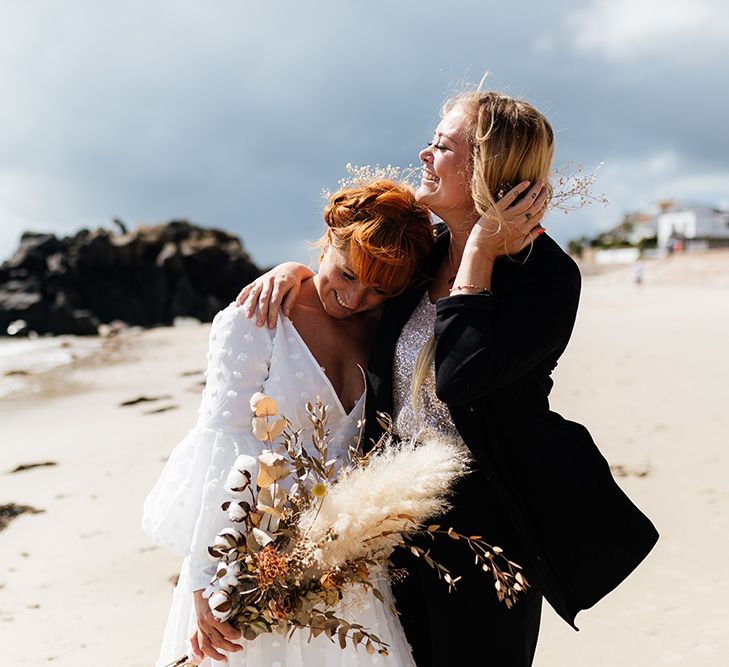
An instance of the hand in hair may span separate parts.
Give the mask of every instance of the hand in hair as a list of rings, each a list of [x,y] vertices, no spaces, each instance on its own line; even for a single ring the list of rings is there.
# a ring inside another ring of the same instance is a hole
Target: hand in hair
[[[529,182],[523,182],[511,190],[494,205],[490,214],[481,216],[469,234],[454,282],[451,294],[488,291],[491,287],[491,281],[494,264],[497,257],[505,255],[514,255],[532,243],[545,230],[538,224],[543,216],[548,196],[548,189],[539,180],[528,192]]]
[[[488,215],[480,216],[473,231],[479,236],[479,246],[494,258],[505,255],[514,255],[532,243],[544,230],[540,224],[546,210],[546,205],[549,195],[548,189],[543,182],[538,181],[529,189],[529,181],[524,181],[515,187],[498,200]]]
[[[293,306],[296,301],[302,282],[314,275],[310,268],[296,262],[285,262],[271,269],[243,288],[236,299],[236,306],[244,306],[246,317],[251,318],[257,310],[256,323],[259,328],[266,323],[269,328],[274,328],[280,311],[288,317]]]

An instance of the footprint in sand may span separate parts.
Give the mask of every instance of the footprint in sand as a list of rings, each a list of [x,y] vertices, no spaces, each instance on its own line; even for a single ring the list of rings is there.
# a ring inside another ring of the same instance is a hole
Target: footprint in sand
[[[13,470],[9,471],[9,475],[10,474],[21,472],[40,467],[49,467],[58,465],[56,461],[47,461],[43,462],[31,463],[25,464],[21,464],[17,466]]]
[[[119,407],[127,407],[135,405],[142,403],[159,401],[160,400],[167,400],[173,397],[170,395],[163,395],[159,396],[140,396],[133,399],[126,400],[119,404]]]
[[[45,512],[45,510],[35,508],[31,506],[24,505],[20,505],[13,503],[0,505],[0,531],[4,530],[12,520],[25,513],[37,514]]]
[[[143,412],[143,414],[147,415],[158,414],[166,412],[172,410],[180,408],[178,405],[167,405],[169,406],[164,406],[154,409]]]

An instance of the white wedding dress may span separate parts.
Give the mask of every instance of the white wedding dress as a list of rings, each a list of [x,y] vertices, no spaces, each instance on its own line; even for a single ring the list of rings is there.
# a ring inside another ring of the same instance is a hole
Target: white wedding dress
[[[281,316],[275,329],[259,328],[232,304],[215,317],[210,333],[207,378],[196,425],[174,449],[160,477],[144,503],[143,528],[156,543],[184,557],[156,667],[164,666],[187,652],[195,621],[192,591],[207,587],[215,568],[206,551],[219,531],[230,523],[221,505],[228,497],[223,484],[235,460],[240,454],[259,455],[262,445],[251,433],[250,397],[259,390],[275,399],[280,412],[289,419],[294,429],[304,428],[301,442],[308,442],[311,431],[304,405],[318,397],[329,406],[330,453],[346,461],[348,447],[358,435],[357,423],[363,414],[363,397],[348,415],[326,375],[289,320]],[[337,612],[349,622],[358,622],[389,644],[389,656],[368,655],[363,647],[342,649],[322,635],[308,642],[309,630],[297,630],[290,640],[278,634],[264,634],[252,641],[239,640],[245,650],[227,654],[228,663],[205,659],[202,667],[359,667],[369,665],[415,667],[400,621],[368,592],[358,590],[346,595]],[[389,604],[393,601],[386,575],[382,574],[374,581]]]

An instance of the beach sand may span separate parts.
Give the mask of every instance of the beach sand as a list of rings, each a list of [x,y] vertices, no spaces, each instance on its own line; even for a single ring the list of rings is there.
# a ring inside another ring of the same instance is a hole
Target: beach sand
[[[662,539],[643,565],[611,595],[578,617],[579,634],[567,626],[546,605],[535,667],[674,665],[704,666],[723,664],[729,651],[729,466],[727,392],[729,373],[729,253],[718,252],[645,264],[645,285],[634,286],[629,266],[587,278],[573,341],[555,373],[554,410],[589,427],[627,493],[656,523]],[[27,505],[43,512],[18,516],[0,534],[0,637],[8,665],[27,665],[148,667],[154,663],[180,559],[153,546],[139,528],[142,503],[171,448],[194,424],[210,325],[188,324],[129,334],[107,342],[100,353],[58,370],[32,376],[37,390],[0,399],[0,504]],[[55,463],[11,473],[16,467],[36,463]],[[121,403],[141,397],[156,399],[122,407]],[[484,656],[488,654],[488,627],[484,629]]]

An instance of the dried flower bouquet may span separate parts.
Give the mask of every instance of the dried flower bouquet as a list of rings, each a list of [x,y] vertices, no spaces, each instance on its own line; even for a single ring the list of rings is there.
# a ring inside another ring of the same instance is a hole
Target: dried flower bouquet
[[[497,596],[510,607],[528,584],[518,565],[506,558],[499,547],[491,547],[478,536],[467,536],[424,522],[448,509],[448,497],[455,481],[468,472],[469,455],[464,446],[435,437],[419,443],[393,443],[388,419],[382,415],[385,434],[366,455],[352,445],[346,465],[328,455],[327,405],[307,403],[306,409],[313,431],[309,449],[300,442],[300,431],[293,431],[271,398],[257,392],[251,399],[252,431],[268,447],[257,457],[239,456],[225,483],[231,498],[221,506],[232,522],[241,526],[222,529],[208,551],[217,564],[217,571],[204,594],[215,617],[241,630],[243,638],[251,640],[264,633],[277,632],[289,636],[298,629],[309,629],[311,638],[324,634],[342,647],[363,645],[366,652],[387,655],[387,643],[361,625],[338,616],[336,607],[349,587],[360,586],[385,604],[385,599],[372,580],[375,573],[388,569],[393,548],[406,547],[429,564],[451,589],[460,580],[432,558],[430,552],[410,542],[415,535],[443,536],[462,541],[472,550],[476,562],[492,575]],[[193,665],[185,655],[167,667]]]

